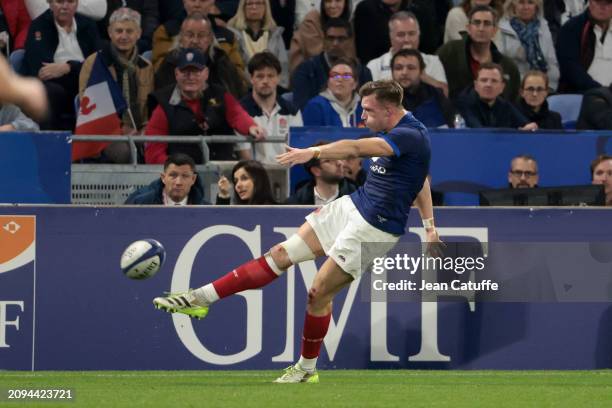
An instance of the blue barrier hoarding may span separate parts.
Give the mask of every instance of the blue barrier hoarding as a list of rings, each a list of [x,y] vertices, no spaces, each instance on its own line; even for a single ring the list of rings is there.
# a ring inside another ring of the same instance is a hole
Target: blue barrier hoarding
[[[297,207],[230,208],[226,207],[177,208],[123,207],[0,207],[0,369],[71,370],[137,369],[252,369],[283,368],[298,357],[307,289],[316,272],[315,262],[306,262],[263,289],[244,292],[215,304],[206,320],[192,322],[184,316],[171,316],[154,309],[150,300],[168,290],[180,290],[206,283],[266,250],[295,231],[310,209]],[[454,301],[441,297],[431,302],[369,302],[361,297],[362,286],[354,284],[339,296],[319,363],[320,368],[587,369],[612,367],[612,308],[609,302],[571,303],[505,303]],[[444,239],[463,237],[483,242],[524,241],[609,241],[612,224],[612,212],[601,209],[456,209],[438,209],[436,215]],[[119,270],[119,258],[126,245],[141,238],[155,238],[164,244],[168,257],[159,274],[145,281],[128,280]],[[588,279],[589,273],[608,274],[612,271],[612,260],[604,255],[575,273]],[[30,246],[20,233],[35,230],[35,238]],[[415,210],[408,225],[418,227],[419,220]],[[418,241],[419,228],[414,229],[406,238]],[[33,224],[28,230],[25,220]]]
[[[44,132],[40,133],[22,132],[3,132],[0,142],[0,172],[3,176],[2,189],[0,189],[0,203],[27,203],[66,204],[70,203],[71,154],[70,133],[66,132]]]
[[[507,176],[511,159],[517,155],[529,154],[535,157],[539,165],[540,187],[552,186],[590,184],[591,180],[589,164],[599,154],[612,154],[612,131],[550,131],[528,132],[494,129],[429,129],[432,147],[431,175],[433,188],[444,193],[444,205],[478,205],[478,191],[496,188],[506,188],[508,184]],[[344,138],[355,138],[373,136],[372,132],[366,129],[326,127],[306,127],[304,128],[292,128],[290,144],[295,147],[310,146],[319,140],[335,141]],[[295,166],[291,171],[292,186],[308,176],[302,166]]]

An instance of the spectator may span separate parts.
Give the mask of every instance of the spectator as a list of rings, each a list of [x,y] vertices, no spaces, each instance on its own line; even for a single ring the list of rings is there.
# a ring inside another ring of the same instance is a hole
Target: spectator
[[[231,176],[234,186],[234,204],[245,205],[272,205],[276,204],[273,196],[269,177],[266,170],[260,162],[253,160],[244,160],[239,162],[233,167]],[[217,205],[225,205],[231,203],[231,185],[229,181],[226,177],[222,176],[218,183],[219,191],[216,202]]]
[[[439,127],[444,126],[453,127],[454,117],[454,109],[451,103],[444,95],[440,89],[426,83],[421,79],[426,66],[421,53],[415,49],[402,49],[395,54],[391,60],[392,68],[392,78],[404,88],[403,103],[404,108],[410,111],[427,127]]]
[[[340,19],[330,19],[327,23],[325,29],[325,39],[323,52],[317,56],[311,58],[300,64],[293,74],[291,82],[293,93],[293,104],[299,109],[303,108],[310,99],[318,94],[327,82],[330,64],[334,59],[342,57],[349,57],[346,45],[352,36],[350,24],[344,20]],[[371,74],[367,68],[358,64],[359,80],[359,84],[363,84],[371,80]]]
[[[164,164],[164,170],[161,174],[160,178],[130,194],[125,203],[126,204],[153,205],[178,206],[210,204],[204,198],[204,189],[196,171],[195,163],[191,157],[180,153],[169,155]]]
[[[476,79],[476,75],[481,64],[491,62],[501,65],[508,77],[504,78],[505,85],[504,92],[505,98],[513,102],[517,99],[520,82],[520,73],[512,60],[500,53],[492,41],[497,31],[497,14],[493,8],[486,6],[477,6],[471,9],[469,16],[469,22],[467,26],[468,36],[464,39],[451,41],[443,45],[438,52],[441,61],[445,69],[449,86],[449,95],[451,99],[456,98],[466,87],[470,87]]]
[[[430,0],[364,0],[358,4],[354,12],[355,41],[358,57],[362,64],[366,64],[371,60],[387,52],[390,47],[388,32],[389,28],[388,23],[391,16],[398,11],[411,11],[417,18],[422,31],[420,50],[426,53],[434,53],[441,43],[442,35],[439,27],[436,23],[435,7]]]
[[[184,10],[179,17],[168,21],[159,26],[155,31],[153,35],[153,65],[157,69],[176,41],[176,38],[180,31],[183,21],[187,17],[197,12],[209,17],[213,33],[219,45],[226,53],[232,62],[241,73],[245,69],[245,65],[240,54],[240,50],[238,42],[233,32],[225,27],[221,27],[211,13],[215,5],[214,0],[183,0]]]
[[[342,160],[334,159],[312,159],[303,165],[312,177],[311,181],[298,188],[295,193],[286,200],[285,204],[316,205],[324,205],[344,195],[350,194],[356,190],[357,186],[343,176],[343,165]],[[321,146],[330,142],[321,141],[313,146]]]
[[[25,7],[23,0],[0,0],[1,15],[5,18],[0,18],[0,47],[7,56],[14,50],[24,48],[27,35],[31,20],[29,15]]]
[[[612,82],[612,71],[610,67],[612,63],[612,35],[609,34],[612,15],[612,0],[589,0],[589,7],[584,13],[568,21],[560,30],[557,45],[557,53],[561,74],[559,91],[570,93],[582,93],[590,89],[603,86],[609,86]]]
[[[525,154],[517,156],[512,159],[510,169],[508,173],[508,178],[509,188],[533,188],[538,187],[539,178],[538,173],[538,165],[536,160],[531,156]]]
[[[485,63],[480,66],[474,85],[474,89],[468,90],[458,98],[457,107],[464,118],[467,126],[471,128],[518,128],[521,130],[537,130],[537,124],[533,122],[529,122],[512,104],[501,97],[505,84],[503,69],[500,65],[491,63]]]
[[[267,135],[284,138],[288,141],[290,127],[303,127],[302,115],[293,105],[278,94],[277,87],[280,79],[281,67],[279,60],[270,52],[263,52],[254,55],[249,62],[248,67],[252,85],[252,92],[240,100],[241,105],[250,116],[254,119],[256,123],[266,131]],[[277,164],[276,156],[285,152],[285,143],[256,143],[254,147],[255,157],[258,161],[268,164]],[[251,144],[238,146],[240,150],[251,149]]]
[[[356,65],[353,60],[345,58],[337,58],[330,68],[329,75],[325,89],[318,95],[311,99],[303,109],[303,118],[305,126],[325,126],[348,127],[358,127],[363,126],[361,117],[362,113],[360,98],[357,92],[357,77]]]
[[[463,0],[460,5],[452,8],[449,12],[446,19],[443,43],[455,40],[461,40],[467,34],[466,27],[469,23],[468,16],[474,6],[489,6],[494,9],[500,19],[503,14],[503,0]]]
[[[606,197],[606,206],[612,206],[612,156],[608,155],[600,155],[591,162],[591,166],[592,184],[597,185],[604,185]]]
[[[114,11],[122,7],[127,7],[140,13],[141,17],[141,25],[142,33],[137,44],[139,53],[152,50],[152,41],[153,33],[160,24],[159,17],[159,9],[158,0],[106,0],[107,6],[107,11],[105,16],[98,24],[98,28],[102,38],[106,40],[111,40],[108,36],[107,31],[109,24],[109,20]],[[167,0],[160,0],[163,2]]]
[[[6,104],[0,104],[0,132],[9,131],[24,131],[37,132],[39,128],[38,124],[22,112],[20,108],[15,105],[4,103]]]
[[[556,46],[558,33],[562,25],[566,23],[570,19],[584,12],[586,6],[587,0],[544,0],[544,15],[548,23],[554,43]]]
[[[361,186],[365,183],[367,176],[367,172],[363,169],[362,164],[362,158],[354,156],[347,159],[342,160],[343,176],[350,181],[351,181],[357,186]]]
[[[563,129],[561,115],[557,112],[549,110],[547,99],[549,86],[547,75],[540,71],[528,71],[525,75],[521,83],[520,98],[518,103],[518,107],[521,113],[526,117],[528,121],[537,123],[539,129]]]
[[[153,70],[150,62],[139,55],[136,44],[141,34],[141,17],[138,12],[127,8],[119,8],[114,11],[109,20],[108,34],[111,40],[110,44],[104,44],[101,50],[87,57],[82,66],[79,78],[79,99],[81,99],[89,81],[96,60],[100,57],[123,92],[123,96],[128,106],[122,117],[122,135],[134,135],[143,130],[148,119],[147,104],[147,97],[153,90]],[[129,163],[131,158],[129,145],[124,142],[113,142],[102,153],[102,162]]]
[[[240,47],[242,58],[245,62],[250,60],[254,54],[267,50],[274,54],[280,60],[282,71],[281,76],[280,85],[286,88],[289,86],[288,67],[288,57],[286,48],[282,38],[283,28],[276,25],[272,15],[269,0],[240,0],[236,15],[228,21],[228,27],[235,30]]]
[[[546,21],[543,17],[543,0],[510,0],[506,4],[504,17],[500,20],[499,27],[501,34],[500,38],[496,43],[500,52],[514,61],[517,66],[522,77],[530,70],[537,70],[547,73],[549,85],[553,91],[557,90],[559,78],[559,69],[551,34]]]
[[[182,49],[189,48],[196,48],[207,55],[209,60],[208,66],[210,74],[208,82],[222,87],[236,98],[240,98],[247,93],[247,86],[246,75],[236,67],[219,45],[213,34],[211,22],[206,16],[200,13],[192,13],[183,20],[176,45],[162,61],[155,74],[155,90],[175,84],[175,69]]]
[[[107,5],[105,1],[97,0],[80,0],[76,12],[79,14],[97,21],[102,19],[106,15]],[[30,17],[33,20],[45,13],[50,7],[50,1],[46,0],[24,0],[24,2]]]
[[[232,134],[234,130],[242,134],[248,134],[259,140],[265,137],[265,133],[241,107],[235,98],[221,88],[207,83],[208,72],[206,55],[195,49],[188,48],[182,51],[175,71],[177,86],[170,86],[155,92],[154,96],[159,104],[153,112],[145,131],[145,135],[209,135]],[[169,154],[180,152],[190,155],[196,163],[203,163],[203,152],[198,144],[159,143],[147,143],[145,147],[145,160],[147,164],[163,163]],[[214,143],[209,147],[211,160],[229,160],[233,158],[233,144],[225,143]]]
[[[413,49],[418,50],[420,42],[420,29],[418,21],[413,13],[405,11],[400,11],[391,16],[389,23],[389,36],[391,45],[391,49],[386,53],[379,57],[370,61],[367,65],[368,69],[371,71],[373,80],[387,79],[391,79],[391,69],[390,62],[393,55],[402,49]],[[448,89],[447,80],[444,68],[438,56],[421,53],[426,68],[421,77],[422,81],[440,89],[448,95]]]
[[[88,18],[76,13],[78,0],[49,0],[50,9],[32,21],[26,43],[22,69],[24,75],[35,76],[42,80],[48,94],[50,113],[47,120],[40,124],[42,130],[73,130],[75,123],[74,99],[78,92],[79,80],[79,74],[84,57],[98,50],[100,44],[95,23]]]
[[[350,0],[322,0],[320,4],[319,10],[312,10],[305,15],[298,28],[294,33],[289,50],[289,69],[291,74],[302,62],[320,54],[323,50],[325,37],[323,27],[325,27],[328,21],[333,18],[340,18],[348,22],[350,19],[351,9]],[[346,55],[348,57],[356,58],[355,43],[354,37],[351,32],[350,38],[345,41]]]
[[[601,87],[592,89],[586,92],[583,99],[577,124],[577,129],[592,130],[612,130],[612,84],[608,87]]]

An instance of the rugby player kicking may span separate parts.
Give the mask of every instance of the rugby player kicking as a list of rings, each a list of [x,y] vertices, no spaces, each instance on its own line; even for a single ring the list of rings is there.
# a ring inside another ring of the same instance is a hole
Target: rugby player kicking
[[[210,305],[220,299],[245,290],[263,287],[283,274],[290,266],[326,255],[328,257],[316,275],[309,291],[302,339],[301,356],[298,362],[288,368],[275,382],[280,383],[318,383],[319,377],[315,366],[330,321],[333,297],[362,274],[361,264],[367,265],[390,250],[405,232],[408,214],[413,201],[419,210],[426,232],[429,245],[440,242],[434,225],[430,186],[427,178],[430,161],[430,143],[426,127],[402,107],[403,90],[399,84],[391,80],[368,82],[359,90],[363,111],[362,118],[368,128],[377,133],[375,137],[342,141],[305,149],[287,148],[287,152],[276,157],[279,163],[290,166],[307,162],[312,159],[342,159],[350,157],[373,157],[365,184],[349,196],[344,196],[307,215],[306,221],[292,237],[276,245],[265,255],[242,265],[215,281],[197,289],[153,299],[154,306],[171,313],[182,313],[194,318],[203,318],[208,312]],[[374,242],[379,244],[366,247],[368,251],[361,252],[361,242]]]

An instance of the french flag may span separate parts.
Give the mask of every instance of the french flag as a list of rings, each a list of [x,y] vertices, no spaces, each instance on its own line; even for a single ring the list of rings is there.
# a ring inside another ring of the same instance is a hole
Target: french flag
[[[87,85],[80,102],[75,131],[76,135],[122,135],[120,115],[126,110],[127,104],[117,83],[98,54],[94,64]],[[74,142],[72,146],[72,161],[97,155],[110,143],[106,142]]]

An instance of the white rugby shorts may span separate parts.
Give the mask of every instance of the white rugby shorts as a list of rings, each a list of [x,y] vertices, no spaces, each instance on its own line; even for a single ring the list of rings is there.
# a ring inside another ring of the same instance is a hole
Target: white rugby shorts
[[[330,257],[347,273],[357,280],[362,274],[362,257],[364,265],[370,265],[375,258],[383,256],[396,244],[400,236],[388,233],[372,226],[364,219],[355,206],[350,196],[345,195],[307,215],[306,220],[313,229],[319,240],[326,255]],[[362,243],[371,243],[370,242],[383,243],[375,245],[366,245],[362,254]]]

